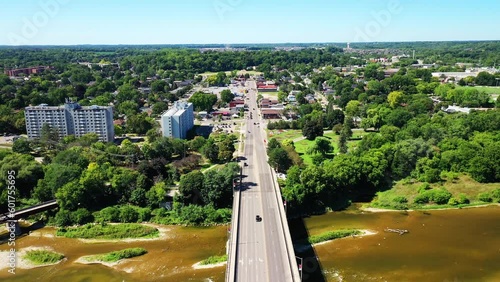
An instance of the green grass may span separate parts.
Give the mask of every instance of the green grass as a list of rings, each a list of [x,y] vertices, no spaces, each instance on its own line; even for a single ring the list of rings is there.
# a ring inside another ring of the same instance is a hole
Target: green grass
[[[362,233],[360,230],[352,229],[343,229],[345,230],[341,230],[331,231],[325,232],[318,235],[309,236],[308,241],[310,244],[314,244],[323,242],[336,239],[342,238],[355,235],[358,235]]]
[[[281,142],[286,139],[290,139],[292,140],[303,136],[301,130],[268,130],[268,134],[269,138],[275,138],[279,141]]]
[[[451,181],[449,180],[444,182],[431,184],[429,185],[431,189],[438,189],[442,187],[452,194],[453,198],[457,199],[463,194],[469,202],[468,204],[463,204],[453,205],[443,204],[439,205],[434,203],[424,204],[415,204],[414,202],[415,198],[419,195],[419,191],[424,184],[421,182],[407,183],[403,180],[397,182],[392,189],[382,192],[378,192],[376,198],[367,206],[378,208],[384,208],[400,210],[409,209],[433,209],[453,207],[462,207],[479,205],[488,203],[479,200],[478,197],[479,193],[490,192],[499,188],[498,183],[481,183],[474,181],[470,176],[462,175],[456,179]],[[406,203],[400,201],[403,196],[406,200]]]
[[[500,87],[484,86],[457,86],[457,89],[462,89],[473,88],[478,90],[479,91],[483,91],[488,94],[500,94]]]
[[[224,255],[220,256],[212,256],[206,259],[201,261],[200,264],[203,265],[207,265],[216,264],[227,261],[227,255]]]
[[[30,250],[32,251],[28,251],[24,257],[26,259],[32,263],[36,265],[40,265],[51,264],[55,263],[63,259],[64,255],[57,253],[45,250]]]
[[[127,248],[129,249],[124,249],[119,251],[115,251],[108,253],[97,255],[92,256],[88,256],[86,259],[89,261],[115,262],[125,259],[139,256],[143,255],[147,253],[147,250],[142,248]]]
[[[152,238],[160,236],[157,228],[138,224],[127,223],[125,224],[112,224],[114,225],[106,224],[88,224],[80,227],[64,228],[58,229],[56,235],[68,238],[97,239],[115,239],[138,238]]]

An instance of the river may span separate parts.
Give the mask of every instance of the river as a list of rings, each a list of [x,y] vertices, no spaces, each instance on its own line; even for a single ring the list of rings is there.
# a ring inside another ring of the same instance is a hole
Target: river
[[[321,263],[316,264],[306,258],[304,264],[304,278],[308,278],[308,273],[321,269],[326,281],[494,281],[500,281],[500,206],[456,210],[372,213],[359,211],[355,204],[350,209],[307,218],[302,222],[311,236],[334,229],[355,228],[372,230],[378,234],[359,238],[345,238],[317,245],[315,251]],[[224,255],[228,228],[224,226],[201,228],[174,226],[168,226],[168,236],[160,240],[112,243],[85,243],[76,239],[56,238],[54,228],[47,227],[34,231],[31,235],[18,238],[16,248],[37,247],[50,247],[68,258],[60,264],[28,270],[17,269],[17,275],[8,274],[5,268],[0,273],[0,281],[102,282],[143,281],[224,281],[225,267],[194,270],[191,265],[212,255]],[[81,256],[103,253],[131,247],[142,247],[148,250],[148,254],[128,260],[115,269],[100,265],[81,265],[73,262]],[[409,233],[402,235],[384,232],[385,228],[408,229]],[[0,251],[9,250],[6,243],[0,245]],[[304,281],[319,281],[310,277]]]
[[[353,207],[346,211],[330,213],[305,219],[304,224],[312,236],[332,229],[349,228],[370,229],[378,234],[359,238],[345,238],[315,246],[315,252],[321,262],[321,267],[326,281],[478,281],[500,281],[500,206],[464,209],[404,212],[384,212],[380,213],[362,212]],[[405,229],[410,232],[403,235],[383,231],[387,228]],[[314,271],[317,266],[310,262],[304,264],[305,278],[308,271]]]
[[[224,255],[227,237],[227,226],[201,228],[176,226],[168,226],[167,237],[159,240],[155,240],[128,242],[84,243],[77,239],[54,237],[55,228],[47,227],[32,232],[31,235],[18,238],[16,246],[18,250],[28,247],[48,247],[65,255],[67,259],[59,264],[50,266],[26,270],[18,269],[15,275],[7,273],[7,268],[0,271],[0,281],[26,282],[39,281],[64,282],[119,282],[126,281],[130,282],[149,281],[224,281],[225,266],[209,269],[193,269],[192,265],[212,255]],[[133,247],[143,247],[149,252],[142,256],[130,259],[113,269],[99,264],[85,265],[74,263],[75,260],[82,256],[103,253]],[[9,250],[7,243],[0,245],[0,251]]]

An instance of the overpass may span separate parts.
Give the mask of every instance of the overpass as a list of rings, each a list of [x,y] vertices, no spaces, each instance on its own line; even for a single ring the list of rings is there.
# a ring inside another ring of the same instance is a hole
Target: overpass
[[[5,213],[0,215],[0,223],[6,223],[8,229],[16,228],[15,229],[16,234],[20,234],[20,230],[18,222],[19,218],[24,218],[29,216],[35,214],[52,209],[57,208],[58,204],[56,200],[53,200],[47,201],[30,207],[18,210],[13,213]]]
[[[245,131],[243,162],[249,165],[243,165],[243,175],[238,189],[234,193],[232,228],[228,251],[228,261],[226,275],[226,282],[241,281],[297,282],[301,280],[299,270],[293,247],[280,189],[273,171],[267,163],[266,144],[266,136],[257,111],[256,93],[255,86],[248,92],[249,116],[251,112],[252,119],[247,119]],[[261,221],[256,220],[257,215],[261,217]]]

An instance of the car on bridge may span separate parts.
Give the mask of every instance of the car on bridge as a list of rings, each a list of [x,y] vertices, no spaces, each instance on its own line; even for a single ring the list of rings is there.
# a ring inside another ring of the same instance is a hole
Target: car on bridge
[[[260,215],[256,215],[256,222],[261,222],[262,221],[262,217]]]

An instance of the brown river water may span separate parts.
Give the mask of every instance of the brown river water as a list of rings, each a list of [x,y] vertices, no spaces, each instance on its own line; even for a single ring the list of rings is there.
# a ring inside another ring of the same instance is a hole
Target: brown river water
[[[368,229],[378,234],[357,238],[345,238],[315,246],[315,251],[321,262],[319,266],[307,259],[304,263],[304,277],[304,281],[419,281],[500,281],[500,206],[456,210],[376,213],[361,212],[354,207],[346,211],[330,213],[305,219],[304,223],[311,235],[317,234],[334,229],[347,228]],[[209,269],[192,269],[193,264],[212,255],[224,255],[227,236],[227,226],[203,228],[168,226],[168,237],[156,241],[89,243],[84,243],[79,240],[53,237],[55,229],[47,227],[34,231],[31,235],[18,238],[16,247],[18,250],[27,247],[49,247],[65,255],[68,259],[57,265],[26,270],[18,269],[15,275],[9,274],[6,269],[0,270],[0,281],[109,282],[134,281],[224,281],[225,266]],[[73,262],[81,256],[108,252],[131,247],[142,247],[148,250],[148,254],[124,262],[115,269],[100,265],[81,265]],[[308,273],[321,268],[325,280],[309,277]],[[409,233],[402,235],[383,231],[387,228],[407,229]],[[0,244],[0,251],[9,250],[8,244]]]

